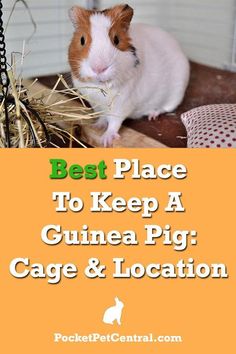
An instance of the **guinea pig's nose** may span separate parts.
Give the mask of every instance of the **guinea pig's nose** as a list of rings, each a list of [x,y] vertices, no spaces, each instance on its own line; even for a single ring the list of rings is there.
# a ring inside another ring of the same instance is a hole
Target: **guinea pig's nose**
[[[107,66],[99,65],[95,65],[97,66],[93,66],[92,69],[96,74],[100,74],[106,71],[108,68]]]

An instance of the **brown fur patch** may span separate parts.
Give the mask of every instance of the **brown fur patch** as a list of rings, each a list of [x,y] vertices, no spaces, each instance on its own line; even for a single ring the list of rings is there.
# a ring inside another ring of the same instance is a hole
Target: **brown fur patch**
[[[117,48],[122,51],[126,51],[130,49],[132,45],[131,40],[128,34],[128,32],[132,18],[133,18],[133,10],[130,6],[126,5],[119,5],[104,11],[105,14],[110,17],[112,21],[112,25],[110,30],[109,33],[110,38],[112,42]],[[119,44],[115,45],[115,37],[117,36],[119,40]]]
[[[69,47],[69,54],[68,52],[69,61],[73,75],[77,78],[79,78],[80,64],[83,59],[87,58],[89,50],[92,41],[91,34],[90,16],[95,12],[84,9],[77,6],[73,8],[73,21],[76,27],[71,43]],[[84,47],[81,43],[81,38],[84,37],[85,41]],[[83,80],[86,81],[88,80]]]

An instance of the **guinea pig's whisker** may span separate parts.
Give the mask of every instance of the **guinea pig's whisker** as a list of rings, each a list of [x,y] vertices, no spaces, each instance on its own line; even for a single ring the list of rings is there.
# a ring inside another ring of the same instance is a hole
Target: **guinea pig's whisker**
[[[71,77],[71,73],[67,73],[63,74],[64,79],[70,79]]]

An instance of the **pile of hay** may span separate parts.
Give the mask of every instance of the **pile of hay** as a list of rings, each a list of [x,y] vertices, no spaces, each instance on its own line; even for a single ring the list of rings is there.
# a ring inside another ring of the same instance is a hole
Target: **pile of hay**
[[[73,128],[75,125],[82,124],[87,121],[98,117],[100,113],[94,113],[91,109],[86,106],[84,97],[79,94],[77,90],[69,87],[62,75],[60,75],[52,90],[44,88],[35,93],[34,85],[37,86],[37,79],[29,85],[22,85],[22,79],[15,79],[13,71],[11,69],[8,73],[10,81],[10,84],[7,97],[1,96],[0,109],[0,148],[7,147],[10,138],[10,147],[17,148],[46,147],[50,146],[59,147],[51,141],[51,136],[56,136],[64,142],[64,138],[68,137],[72,145],[73,140],[85,147],[83,143],[73,135]],[[6,135],[7,130],[4,103],[6,99],[9,119],[9,139]],[[58,89],[59,84],[63,84],[63,90]],[[74,104],[74,100],[79,104]],[[68,121],[70,129],[68,131],[68,125]]]

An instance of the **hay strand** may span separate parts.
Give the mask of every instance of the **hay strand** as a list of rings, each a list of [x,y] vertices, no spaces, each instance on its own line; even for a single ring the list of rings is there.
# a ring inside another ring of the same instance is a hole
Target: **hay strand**
[[[0,147],[6,147],[6,140],[5,109],[4,100],[7,99],[7,106],[10,123],[10,146],[16,148],[24,148],[54,146],[59,147],[50,141],[53,134],[58,137],[64,142],[64,136],[69,139],[70,148],[75,140],[80,146],[85,147],[83,143],[73,135],[74,126],[80,124],[85,124],[86,121],[95,119],[99,116],[101,112],[93,112],[91,108],[87,107],[84,101],[84,97],[78,93],[75,89],[69,87],[62,75],[60,75],[52,89],[45,88],[36,92],[32,92],[38,80],[36,79],[27,86],[22,86],[22,79],[15,79],[13,70],[9,70],[10,86],[7,98],[1,97],[0,114]],[[59,128],[56,124],[70,122],[68,133],[67,129]],[[78,101],[78,105],[71,105],[73,101]],[[62,84],[64,89],[59,90],[58,86]],[[58,101],[58,94],[60,94],[60,98]]]

